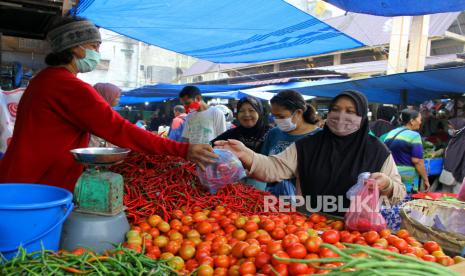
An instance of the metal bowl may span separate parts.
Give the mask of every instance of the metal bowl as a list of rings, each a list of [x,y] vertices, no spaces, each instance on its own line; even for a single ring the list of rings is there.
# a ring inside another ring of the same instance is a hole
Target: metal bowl
[[[70,151],[73,155],[76,161],[83,164],[88,165],[111,165],[119,163],[123,161],[125,157],[129,154],[130,150],[125,148],[116,148],[94,147],[90,147],[88,148],[82,148],[74,149]]]

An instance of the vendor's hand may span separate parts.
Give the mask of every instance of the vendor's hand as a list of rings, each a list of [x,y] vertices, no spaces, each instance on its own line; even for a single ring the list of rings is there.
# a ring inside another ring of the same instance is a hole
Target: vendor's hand
[[[253,151],[248,148],[241,142],[237,140],[231,139],[230,139],[226,141],[222,140],[214,142],[215,148],[216,148],[228,150],[230,151],[237,156],[242,163],[243,165],[246,169],[250,169],[253,159]]]
[[[372,173],[369,178],[371,179],[375,179],[377,184],[380,191],[387,189],[390,184],[390,178],[386,174],[379,172],[375,172],[377,173]]]
[[[217,155],[213,153],[213,149],[210,145],[206,144],[189,144],[188,152],[186,158],[186,159],[195,163],[203,170],[205,170],[205,164],[211,164],[215,163],[214,157],[215,158],[219,158],[218,157]]]
[[[424,192],[428,192],[430,188],[430,186],[429,179],[424,180],[422,181],[424,190],[422,191]]]

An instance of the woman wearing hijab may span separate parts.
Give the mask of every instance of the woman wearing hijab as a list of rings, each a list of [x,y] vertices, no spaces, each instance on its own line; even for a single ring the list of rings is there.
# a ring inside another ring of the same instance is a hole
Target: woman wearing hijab
[[[378,137],[383,141],[385,136],[387,133],[395,128],[395,123],[397,119],[397,111],[394,107],[384,106],[379,106],[378,110],[377,111],[377,120],[371,124],[370,125],[370,129],[376,137]]]
[[[369,131],[367,114],[368,110],[366,97],[361,93],[354,91],[346,91],[341,93],[331,101],[330,108],[325,126],[323,130],[299,140],[281,153],[269,157],[257,154],[247,148],[241,143],[234,140],[215,142],[218,147],[228,149],[235,153],[249,171],[251,176],[264,181],[272,182],[297,176],[297,194],[310,197],[310,204],[314,209],[318,204],[317,196],[333,196],[342,201],[345,208],[349,206],[350,202],[345,196],[346,192],[357,182],[358,175],[364,172],[371,172],[370,178],[375,179],[380,190],[380,194],[388,197],[391,203],[396,203],[403,199],[406,193],[392,156],[383,144],[375,137],[369,135]]]
[[[260,101],[254,97],[251,96],[247,96],[240,99],[237,104],[237,108],[238,112],[237,117],[240,125],[238,127],[230,129],[217,137],[211,142],[214,143],[215,141],[222,140],[234,139],[243,143],[247,147],[255,152],[259,153],[260,152],[266,135],[271,128],[265,123],[263,107]]]
[[[98,83],[94,85],[94,88],[111,107],[117,106],[119,102],[119,100],[121,93],[121,89],[115,85],[114,85],[110,83]],[[89,147],[114,147],[114,146],[98,136],[92,135],[91,136],[89,144]]]
[[[446,149],[444,159],[444,167],[439,180],[443,185],[443,192],[459,193],[461,185],[465,176],[465,118],[454,118],[449,120],[449,129],[448,131],[451,138]]]
[[[87,147],[91,133],[111,142],[112,144],[148,154],[159,154],[177,156],[192,160],[202,165],[200,161],[211,163],[215,155],[210,145],[191,145],[162,138],[149,132],[140,129],[121,117],[98,93],[92,86],[77,78],[77,74],[95,70],[100,60],[99,48],[102,41],[98,28],[91,22],[79,17],[64,17],[52,27],[47,35],[51,48],[51,53],[46,56],[45,61],[48,66],[40,72],[31,80],[20,101],[13,137],[4,157],[0,162],[0,183],[37,183],[61,187],[73,191],[76,182],[83,170],[83,166],[77,163],[70,152],[71,149]]]

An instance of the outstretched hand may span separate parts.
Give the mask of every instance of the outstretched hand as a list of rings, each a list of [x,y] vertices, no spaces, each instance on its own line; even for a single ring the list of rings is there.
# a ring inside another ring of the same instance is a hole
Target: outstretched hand
[[[187,155],[186,159],[195,163],[203,170],[205,170],[205,164],[212,164],[216,162],[212,159],[218,158],[218,157],[215,153],[214,155],[213,149],[210,145],[206,144],[189,144],[188,152]]]
[[[216,148],[228,150],[230,151],[237,156],[242,163],[243,165],[246,169],[250,169],[253,159],[253,151],[245,146],[242,142],[232,139],[228,139],[230,140],[223,140],[217,141],[214,143],[215,147]]]

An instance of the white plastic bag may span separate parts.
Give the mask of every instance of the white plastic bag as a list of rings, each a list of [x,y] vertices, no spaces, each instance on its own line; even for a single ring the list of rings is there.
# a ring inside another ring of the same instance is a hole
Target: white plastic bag
[[[359,175],[357,179],[357,183],[349,189],[346,193],[346,197],[349,199],[351,199],[355,197],[360,191],[364,186],[364,182],[369,178],[371,174],[368,172],[364,172],[360,174]]]

